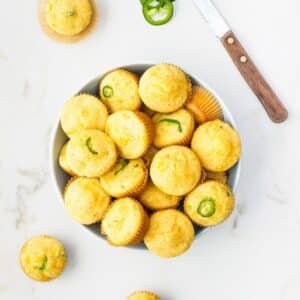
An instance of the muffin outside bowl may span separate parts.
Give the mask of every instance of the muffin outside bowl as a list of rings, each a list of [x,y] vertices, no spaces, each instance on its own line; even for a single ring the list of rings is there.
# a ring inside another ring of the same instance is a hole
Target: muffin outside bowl
[[[39,0],[38,14],[41,27],[45,34],[49,37],[58,42],[71,43],[77,42],[86,37],[92,30],[96,24],[97,16],[97,11],[95,5],[94,0]]]
[[[57,278],[63,271],[67,260],[65,250],[63,244],[55,238],[48,236],[39,236],[31,239],[26,242],[23,246],[20,253],[20,262],[22,269],[26,275],[32,279],[39,281],[48,281]]]
[[[129,295],[126,300],[160,300],[160,298],[156,295],[153,293],[149,291],[136,291]]]

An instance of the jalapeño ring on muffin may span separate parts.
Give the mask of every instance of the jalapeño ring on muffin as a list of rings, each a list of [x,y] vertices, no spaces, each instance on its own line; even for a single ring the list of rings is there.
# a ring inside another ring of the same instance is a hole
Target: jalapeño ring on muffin
[[[73,176],[77,175],[73,172],[69,166],[66,155],[66,150],[68,143],[67,141],[63,146],[60,152],[58,160],[59,166],[67,173],[72,176]]]
[[[138,197],[139,201],[147,208],[153,210],[158,210],[170,208],[176,208],[179,204],[181,198],[182,197],[169,195],[163,192],[153,184],[151,180],[149,180],[146,187],[145,188],[140,194]]]
[[[106,121],[108,117],[108,112],[104,104],[96,97],[92,95],[86,94],[80,94],[73,97],[66,101],[63,107],[61,114],[61,126],[64,131],[69,137],[73,134],[81,130],[86,129],[93,129],[104,130]]]
[[[186,214],[190,217],[192,221],[199,225],[207,227],[210,226],[214,226],[222,222],[228,218],[232,211],[234,207],[234,199],[233,194],[230,188],[226,185],[218,181],[208,181],[201,184],[189,194],[186,197],[184,201],[184,210]]]
[[[194,86],[192,91],[192,95],[189,99],[185,104],[186,108],[192,112],[194,116],[196,121],[201,124],[208,121],[219,119],[223,119],[223,114],[222,109],[218,101],[212,93],[202,87]]]
[[[101,233],[106,236],[107,239],[110,244],[116,246],[121,246],[134,245],[139,243],[143,238],[145,233],[148,228],[148,224],[149,222],[148,217],[142,205],[136,200],[132,198],[121,198],[114,201],[106,213],[101,223]]]
[[[189,78],[179,67],[169,64],[158,64],[147,69],[140,79],[139,92],[142,100],[145,105],[156,112],[169,113],[178,110],[187,100],[190,96],[192,90],[192,86]]]
[[[105,191],[112,196],[117,198],[121,197],[130,196],[134,196],[140,193],[144,188],[147,182],[148,176],[148,171],[142,159],[128,160],[129,159],[120,158],[115,165],[111,170],[100,177],[101,183]]]
[[[139,78],[136,74],[128,71],[124,69],[117,69],[105,75],[103,79],[100,82],[99,93],[103,102],[108,108],[111,113],[122,110],[138,110],[142,103],[138,92]]]
[[[38,236],[26,241],[21,250],[20,255],[20,264],[22,269],[24,273],[32,279],[39,281],[48,281],[56,278],[63,272],[67,259],[64,247],[62,243],[56,239],[52,237],[43,235],[44,236]]]
[[[80,131],[72,135],[67,148],[66,153],[67,160],[70,167],[78,176],[94,177],[98,177],[107,172],[115,163],[117,159],[117,153],[115,145],[111,138],[108,135],[101,131],[92,129]]]
[[[106,133],[110,136],[117,146],[121,157],[129,159],[135,159],[140,157],[144,155],[151,143],[153,139],[154,131],[152,122],[150,118],[145,114],[141,112],[137,111],[124,110],[116,112],[109,116],[107,120],[105,129]]]
[[[73,43],[80,40],[89,34],[95,25],[97,17],[94,0],[39,0],[39,6],[38,13],[41,26],[44,32],[51,38],[60,42]]]
[[[153,293],[149,291],[137,291],[135,292],[134,292],[127,297],[127,300],[160,300],[160,298],[158,296]]]
[[[216,120],[207,122],[199,126],[194,133],[192,140],[191,145],[192,150],[197,154],[200,159],[202,166],[209,171],[220,172],[226,171],[232,167],[239,159],[241,152],[241,143],[239,135],[235,129],[234,129],[228,124],[220,120]]]
[[[167,258],[175,257],[183,253],[188,250],[192,243],[194,238],[194,228],[192,223],[186,215],[179,211],[174,209],[168,209],[166,210],[162,210],[154,213],[150,218],[149,228],[145,236],[144,241],[147,248],[154,254],[162,257]]]
[[[161,148],[172,145],[188,145],[192,137],[194,129],[194,119],[192,115],[188,110],[184,109],[180,109],[177,111],[172,113],[166,114],[156,113],[152,119],[155,129],[155,135],[153,143],[157,148]]]
[[[150,169],[150,175],[153,182],[158,188],[167,194],[171,195],[180,196],[187,194],[195,187],[200,179],[202,171],[200,161],[194,152],[188,148],[183,146],[169,146],[159,151],[154,157]]]
[[[64,204],[67,211],[71,217],[81,224],[88,225],[93,224],[99,222],[102,218],[108,207],[110,203],[111,198],[105,191],[102,187],[99,179],[93,178],[79,177],[75,177],[70,180],[65,189],[64,196]]]

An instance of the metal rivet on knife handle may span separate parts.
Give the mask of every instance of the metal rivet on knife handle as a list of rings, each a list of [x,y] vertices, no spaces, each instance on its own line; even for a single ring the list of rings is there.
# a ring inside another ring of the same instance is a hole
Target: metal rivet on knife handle
[[[246,56],[242,55],[240,58],[240,62],[242,63],[246,63],[248,60]]]
[[[233,37],[228,37],[227,39],[227,43],[230,45],[234,44],[235,41]]]

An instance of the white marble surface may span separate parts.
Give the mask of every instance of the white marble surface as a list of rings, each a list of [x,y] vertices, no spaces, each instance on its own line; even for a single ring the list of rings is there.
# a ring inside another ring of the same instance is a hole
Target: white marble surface
[[[299,182],[300,150],[299,132],[300,126],[300,67],[299,16],[300,4],[298,0],[277,1],[271,0],[237,0],[215,1],[270,82],[290,109],[290,119],[282,125],[272,124],[201,17],[190,0],[177,0],[174,20],[167,26],[155,28],[144,23],[138,0],[97,0],[101,15],[99,25],[89,38],[77,45],[64,45],[53,42],[41,33],[36,15],[37,1],[2,1],[0,13],[0,137],[0,300],[99,299],[122,300],[131,290],[150,289],[160,294],[163,300],[196,300],[201,299],[218,300],[300,300],[300,186]],[[62,103],[90,79],[113,66],[141,62],[163,62],[175,63],[206,81],[222,96],[236,118],[243,141],[243,170],[237,197],[238,205],[235,212],[227,222],[197,239],[188,254],[172,260],[163,260],[143,251],[111,247],[87,232],[67,217],[50,180],[48,151],[50,132]],[[20,247],[27,238],[42,233],[53,235],[65,242],[69,255],[69,262],[63,275],[57,280],[44,284],[34,282],[26,278],[19,268],[18,257]]]

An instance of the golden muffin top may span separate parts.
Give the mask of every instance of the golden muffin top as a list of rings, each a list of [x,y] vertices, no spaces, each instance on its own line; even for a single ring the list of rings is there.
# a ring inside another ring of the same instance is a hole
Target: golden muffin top
[[[104,76],[100,83],[99,90],[100,95],[102,100],[105,104],[109,108],[110,112],[114,112],[122,110],[137,110],[141,105],[141,100],[138,91],[139,77],[135,74],[126,70],[122,69],[118,69],[111,72]]]
[[[201,165],[198,158],[194,152],[188,148],[183,146],[169,146],[159,151],[154,157],[150,169],[150,175],[153,182],[158,188],[167,194],[171,195],[180,196],[184,195],[191,191],[197,184],[201,176]]]
[[[153,116],[152,120],[154,124],[155,128],[155,135],[153,143],[157,148],[161,148],[172,145],[188,145],[191,139],[194,129],[194,120],[192,114],[188,110],[184,109],[180,109],[174,113],[164,114],[158,113]]]
[[[204,168],[210,171],[220,172],[225,171],[231,168],[238,160],[240,156],[241,152],[241,143],[239,135],[235,129],[234,129],[228,124],[220,120],[214,120],[216,121],[211,121],[199,126],[194,133],[191,144],[192,149],[198,156]]]
[[[64,247],[62,243],[54,238],[49,236],[39,236],[31,239],[26,242],[23,246],[20,253],[20,263],[23,270],[26,275],[35,280],[42,281],[46,281],[54,279],[59,276],[62,272],[65,266],[66,262],[66,255]]]
[[[137,291],[128,296],[127,300],[160,300],[160,298],[158,296],[151,292],[147,291]]]
[[[181,199],[179,196],[175,196],[169,195],[163,192],[153,184],[151,180],[149,180],[146,187],[145,188],[140,194],[138,198],[139,198],[140,202],[146,207],[152,210],[158,210],[177,207]]]
[[[54,31],[59,34],[67,36],[73,36],[78,34],[84,31],[88,27],[91,22],[93,14],[93,10],[91,4],[89,0],[48,0],[46,7],[46,21],[49,27]]]
[[[108,210],[103,219],[101,225],[101,232],[106,236],[108,241],[113,245],[119,246],[126,245],[130,245],[139,242],[142,237],[141,235],[145,229],[146,221],[147,216],[141,204],[136,200],[132,198],[126,197],[128,198],[121,198],[114,201]]]
[[[147,181],[148,177],[148,171],[142,159],[129,160],[121,158],[117,162],[111,170],[100,177],[103,188],[111,195],[115,197],[119,197],[132,196],[137,194],[145,185]]]
[[[105,192],[100,183],[99,179],[93,178],[78,177],[70,180],[68,184],[65,189],[64,198],[64,203],[67,210],[70,216],[78,222],[82,224],[88,225],[93,224],[101,220],[108,207],[110,203],[110,196]]]
[[[141,112],[135,111],[124,110],[111,114],[107,120],[105,130],[107,134],[111,137],[116,144],[120,153],[121,157],[129,159],[135,159],[141,157],[147,150],[151,143],[153,139],[153,125],[151,120],[148,116]]]
[[[159,256],[167,258],[174,257],[179,255],[188,250],[191,245],[194,238],[194,228],[191,222],[187,216],[179,211],[174,209],[169,209],[156,212],[150,217],[150,223],[149,228],[145,236],[144,240],[145,244],[150,251]]]
[[[146,70],[140,79],[139,92],[142,100],[146,106],[155,111],[165,113],[172,112],[182,107],[191,94],[192,86],[188,77],[181,69],[176,66],[168,64],[158,64]]]
[[[203,226],[213,226],[218,224],[222,222],[229,217],[234,207],[234,199],[233,194],[231,190],[227,185],[222,183],[218,181],[208,181],[201,184],[189,194],[186,197],[184,203],[184,210],[187,215],[196,223]]]
[[[83,130],[73,134],[69,142],[66,152],[67,160],[70,167],[78,176],[94,177],[98,177],[107,172],[115,163],[117,159],[117,153],[115,145],[112,140],[108,135],[101,131],[92,129],[87,130]]]
[[[61,114],[61,124],[62,128],[67,135],[70,136],[76,132],[85,129],[95,129],[104,130],[106,121],[108,116],[108,112],[104,104],[96,97],[92,95],[86,94],[80,94],[69,99],[64,105]]]

